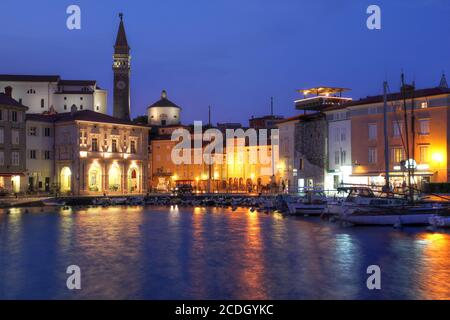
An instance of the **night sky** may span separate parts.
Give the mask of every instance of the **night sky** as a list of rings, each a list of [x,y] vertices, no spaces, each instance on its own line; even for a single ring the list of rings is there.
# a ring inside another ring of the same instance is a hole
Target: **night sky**
[[[132,56],[132,116],[145,113],[148,105],[159,99],[161,90],[166,89],[171,100],[183,107],[183,123],[207,119],[208,104],[212,105],[213,122],[247,122],[248,117],[266,115],[270,110],[270,96],[275,96],[275,113],[287,116],[295,115],[293,100],[300,96],[295,89],[320,85],[351,87],[350,97],[357,98],[381,93],[383,80],[387,78],[392,89],[399,87],[401,69],[405,71],[407,81],[415,80],[418,87],[436,86],[443,70],[450,81],[450,0],[196,0],[123,1],[103,0],[66,1],[62,0],[44,1],[0,0],[0,73],[25,74],[58,74],[67,79],[96,79],[99,85],[109,91],[108,103],[110,113],[112,104],[112,62],[113,46],[119,22],[118,13],[122,11]],[[382,10],[382,31],[373,31],[366,29],[366,8],[371,4],[379,4]],[[82,12],[82,30],[69,31],[66,27],[66,7],[71,4],[80,5]]]

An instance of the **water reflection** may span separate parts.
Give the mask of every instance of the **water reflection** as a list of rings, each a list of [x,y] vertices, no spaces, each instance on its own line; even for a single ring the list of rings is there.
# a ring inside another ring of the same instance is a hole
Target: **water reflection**
[[[0,212],[0,298],[55,299],[91,298],[206,299],[378,299],[384,298],[409,299],[450,299],[450,235],[446,233],[428,233],[421,229],[395,230],[391,228],[345,228],[313,218],[286,218],[278,214],[263,214],[240,208],[234,212],[221,208],[187,208],[175,206],[168,208],[159,207],[147,208],[135,207],[50,209],[46,208],[16,209]],[[67,265],[78,264],[82,271],[82,291],[69,292],[65,286]],[[373,264],[380,265],[382,272],[382,290],[377,292],[366,290],[366,268]]]

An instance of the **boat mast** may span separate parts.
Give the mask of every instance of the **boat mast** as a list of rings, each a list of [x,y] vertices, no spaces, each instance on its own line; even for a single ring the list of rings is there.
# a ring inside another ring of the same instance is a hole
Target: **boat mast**
[[[415,94],[415,80],[412,85],[411,98],[412,99],[411,104],[411,121],[412,141],[412,147],[411,145],[412,151],[412,159],[415,159],[415,115],[414,111],[415,105],[415,98],[414,100]],[[412,182],[415,188],[417,187],[415,184],[415,164],[413,165],[411,169]],[[413,196],[413,194],[414,190],[411,190],[411,200],[414,201]]]
[[[385,80],[383,84],[384,102],[383,114],[384,128],[384,146],[385,168],[385,188],[386,192],[390,192],[390,185],[389,180],[390,182],[389,171],[390,167],[389,162],[389,145],[388,141],[387,124],[387,88],[388,84]]]
[[[210,161],[208,165],[208,186],[207,184],[208,193],[211,193],[211,183],[212,173],[211,158]],[[208,128],[209,130],[212,126],[211,125],[211,107],[209,104],[208,109]]]
[[[413,199],[413,192],[411,184],[411,172],[410,153],[409,137],[408,126],[407,105],[406,102],[406,92],[407,90],[404,79],[404,75],[402,72],[401,77],[401,82],[402,86],[401,90],[403,98],[404,119],[405,125],[406,147],[406,154],[407,158],[405,163],[407,167],[408,177],[408,187],[409,195],[411,202]]]

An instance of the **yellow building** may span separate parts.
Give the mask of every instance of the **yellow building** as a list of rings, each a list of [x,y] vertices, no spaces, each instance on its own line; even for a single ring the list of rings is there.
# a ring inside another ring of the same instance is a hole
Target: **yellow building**
[[[232,152],[224,146],[223,153],[214,153],[215,163],[209,166],[204,160],[201,164],[189,163],[175,164],[172,158],[172,151],[178,142],[172,141],[170,135],[161,135],[151,140],[151,173],[150,188],[155,191],[164,192],[169,191],[178,185],[191,184],[195,192],[267,192],[272,181],[279,182],[278,178],[272,178],[273,174],[278,177],[282,169],[271,161],[278,158],[272,156],[272,145],[246,146],[242,147],[243,153],[238,147],[239,143],[243,144],[243,140],[234,139],[235,146]],[[250,160],[256,155],[265,155],[265,161],[261,161],[261,156],[256,162]],[[191,148],[191,159],[198,149]],[[201,152],[203,152],[208,145],[204,142]],[[275,146],[275,152],[278,153],[278,146]]]

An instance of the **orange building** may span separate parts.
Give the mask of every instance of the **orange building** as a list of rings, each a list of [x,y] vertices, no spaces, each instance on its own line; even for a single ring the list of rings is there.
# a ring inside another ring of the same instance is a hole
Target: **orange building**
[[[389,151],[389,166],[390,182],[393,187],[400,187],[406,181],[407,171],[406,164],[410,164],[414,168],[415,182],[418,187],[425,182],[450,182],[449,169],[447,163],[449,157],[450,129],[450,91],[443,77],[440,87],[408,91],[405,95],[400,92],[387,95],[387,132]],[[351,125],[352,183],[357,183],[373,185],[383,185],[385,181],[385,162],[384,127],[384,95],[379,95],[351,102],[346,105],[350,113]],[[404,103],[404,96],[406,97],[407,118],[405,122]],[[410,159],[406,153],[407,140],[409,140]]]
[[[221,154],[214,154],[215,159],[222,158],[221,163],[217,163],[210,165],[204,162],[201,164],[175,164],[172,159],[172,150],[179,142],[171,140],[171,134],[175,128],[179,128],[183,126],[163,127],[158,128],[158,135],[151,140],[151,160],[149,166],[152,178],[149,182],[149,189],[160,192],[167,192],[178,185],[185,184],[190,184],[198,192],[261,192],[269,189],[269,185],[272,181],[273,171],[278,177],[280,168],[271,163],[252,163],[250,160],[252,153],[261,153],[265,154],[267,159],[272,160],[272,148],[270,144],[266,145],[252,146],[244,145],[242,156],[237,146],[239,141],[236,137],[234,151],[228,155],[225,145]],[[204,142],[202,148],[202,153],[208,144]],[[192,159],[196,149],[192,148],[191,153]],[[275,146],[275,152],[278,153],[278,146]]]

